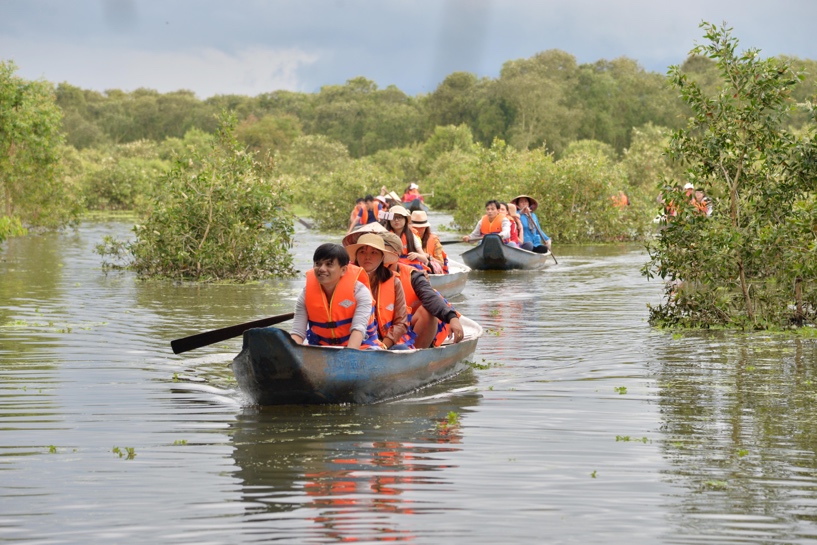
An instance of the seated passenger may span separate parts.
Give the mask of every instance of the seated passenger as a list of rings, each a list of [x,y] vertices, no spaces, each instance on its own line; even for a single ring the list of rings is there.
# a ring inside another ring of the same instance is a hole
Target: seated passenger
[[[399,275],[405,293],[409,324],[409,337],[413,338],[415,348],[428,348],[440,345],[447,337],[451,337],[455,343],[461,342],[464,335],[458,312],[435,290],[431,286],[425,273],[398,262],[390,267]],[[387,232],[380,234],[387,246],[392,248],[396,252],[403,248],[400,239],[393,233]]]
[[[515,206],[504,202],[500,202],[500,213],[505,215],[510,220],[510,236],[507,245],[518,248],[521,247],[520,240],[520,231],[519,224],[517,224],[518,217],[516,218],[510,214],[510,207],[514,207],[514,216],[516,211]]]
[[[306,285],[296,303],[291,336],[296,343],[303,344],[305,338],[310,345],[344,346],[350,348],[377,348],[377,333],[367,273],[358,266],[349,264],[349,256],[344,247],[338,244],[326,243],[316,249],[313,256],[313,269],[306,272]]]
[[[388,222],[387,229],[399,237],[402,242],[402,249],[399,253],[400,262],[411,266],[419,270],[425,270],[429,265],[429,257],[422,251],[422,242],[417,236],[411,228],[410,213],[402,206],[394,206],[389,211],[393,217]]]
[[[358,208],[358,212],[347,233],[351,232],[359,225],[364,225],[378,221],[378,213],[380,209],[380,203],[371,195],[365,195],[363,206]]]
[[[364,233],[358,237],[356,243],[346,245],[346,250],[353,263],[363,268],[368,275],[370,290],[374,301],[375,317],[378,333],[378,340],[384,349],[411,349],[413,345],[402,344],[401,340],[408,332],[407,307],[404,293],[399,278],[386,267],[397,262],[398,257],[396,253],[386,248],[382,238],[375,233]]]
[[[448,257],[437,235],[432,233],[428,222],[427,213],[419,210],[411,213],[411,224],[421,241],[421,246],[427,256],[431,258],[428,262],[432,273],[437,274],[449,274]]]
[[[503,242],[507,243],[510,239],[510,220],[500,213],[500,203],[496,200],[488,200],[485,205],[486,214],[477,223],[474,229],[470,234],[463,237],[463,241],[468,242],[472,240],[478,240],[489,234],[495,234],[499,235]]]

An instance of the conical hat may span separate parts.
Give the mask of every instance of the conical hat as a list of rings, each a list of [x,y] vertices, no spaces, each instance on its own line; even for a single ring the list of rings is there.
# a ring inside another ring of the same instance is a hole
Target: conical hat
[[[518,200],[521,198],[527,198],[530,204],[530,209],[533,213],[538,207],[538,201],[534,198],[530,196],[522,194],[509,201],[519,208]]]

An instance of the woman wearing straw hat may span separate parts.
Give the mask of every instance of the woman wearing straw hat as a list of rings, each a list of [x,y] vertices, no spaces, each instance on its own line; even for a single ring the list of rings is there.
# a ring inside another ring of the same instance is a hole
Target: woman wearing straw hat
[[[400,280],[386,267],[398,261],[398,254],[386,248],[382,238],[375,233],[364,233],[358,237],[356,242],[345,246],[352,263],[362,268],[368,275],[369,285],[374,302],[374,309],[379,341],[383,348],[396,350],[413,348],[412,345],[402,344],[401,340],[408,331],[407,306],[404,292]]]
[[[422,251],[422,243],[411,228],[411,214],[402,206],[394,206],[389,210],[393,216],[388,222],[387,229],[397,235],[402,241],[403,247],[399,257],[399,261],[424,272],[429,265],[429,257]]]
[[[403,285],[409,317],[409,334],[412,338],[416,348],[426,348],[440,345],[447,337],[451,337],[455,343],[462,341],[464,334],[459,318],[459,313],[431,286],[425,273],[400,263],[390,266],[398,274]],[[379,233],[386,245],[396,252],[401,250],[402,242],[393,232]]]
[[[411,225],[417,234],[421,241],[424,252],[430,257],[429,264],[434,274],[448,274],[448,258],[437,235],[430,232],[431,231],[426,212],[419,210],[411,213]]]
[[[521,248],[538,253],[546,253],[550,251],[551,241],[549,237],[544,233],[534,212],[538,207],[538,201],[532,197],[525,195],[520,195],[509,201],[517,207],[523,228],[521,235],[523,242]]]

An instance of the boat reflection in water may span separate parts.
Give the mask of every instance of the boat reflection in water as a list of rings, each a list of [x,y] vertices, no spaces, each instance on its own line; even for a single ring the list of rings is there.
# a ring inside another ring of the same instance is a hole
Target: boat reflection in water
[[[480,396],[473,392],[474,374],[468,371],[453,380],[456,391],[450,392],[451,380],[445,388],[424,390],[425,397],[373,405],[284,406],[246,409],[239,417],[232,430],[237,477],[241,479],[245,517],[254,523],[253,531],[262,531],[266,538],[305,540],[319,534],[322,540],[341,541],[409,541],[429,532],[414,516],[430,510],[440,511],[432,499],[449,484],[443,472],[454,467],[468,410],[479,402]]]

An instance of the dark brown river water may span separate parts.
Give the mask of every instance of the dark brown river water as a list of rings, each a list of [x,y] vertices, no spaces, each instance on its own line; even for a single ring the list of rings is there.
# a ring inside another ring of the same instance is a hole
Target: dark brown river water
[[[418,543],[817,543],[817,341],[762,334],[658,331],[647,325],[647,303],[659,301],[661,287],[638,274],[646,256],[640,246],[554,247],[560,263],[540,272],[472,273],[464,293],[452,302],[486,329],[475,356],[479,367],[407,398],[371,406],[246,408],[227,365],[240,348],[240,339],[175,357],[168,343],[175,338],[292,310],[302,279],[234,286],[204,286],[138,282],[131,273],[104,273],[92,249],[106,233],[127,237],[129,224],[96,222],[66,233],[12,239],[0,251],[0,541],[32,543],[313,543],[403,541]],[[297,228],[296,266],[306,271],[316,244],[338,238]],[[454,412],[460,425],[441,425]],[[447,246],[454,258],[468,247]],[[450,219],[433,214],[433,225]]]

